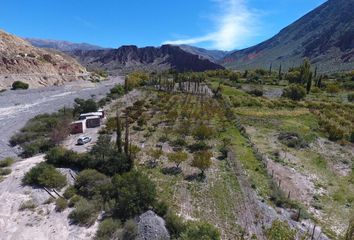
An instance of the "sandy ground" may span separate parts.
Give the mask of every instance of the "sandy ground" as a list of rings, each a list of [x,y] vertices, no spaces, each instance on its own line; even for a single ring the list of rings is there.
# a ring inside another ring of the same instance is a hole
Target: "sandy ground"
[[[61,213],[56,213],[54,203],[48,204],[42,204],[50,197],[48,193],[43,190],[21,185],[21,180],[24,174],[32,167],[44,160],[44,155],[40,155],[31,158],[25,159],[16,163],[12,166],[12,173],[0,183],[0,240],[42,240],[87,239],[91,239],[97,229],[98,223],[89,228],[85,228],[70,224],[67,217],[71,210],[70,208]],[[31,199],[37,206],[34,210],[26,210],[20,211],[18,210],[22,203]]]
[[[10,137],[23,127],[28,120],[39,114],[53,112],[65,106],[70,107],[72,106],[75,98],[89,98],[93,96],[96,99],[101,99],[116,83],[123,83],[123,78],[119,77],[112,77],[109,80],[98,83],[93,83],[86,81],[78,81],[72,82],[67,85],[56,87],[49,87],[25,90],[8,91],[0,93],[0,159],[9,156],[16,156],[16,149],[10,147],[8,143]]]

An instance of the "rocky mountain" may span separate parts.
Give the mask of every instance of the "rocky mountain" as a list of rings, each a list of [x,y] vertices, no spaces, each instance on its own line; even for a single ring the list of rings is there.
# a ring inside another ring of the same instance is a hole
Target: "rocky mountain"
[[[236,51],[226,56],[220,61],[224,66],[237,69],[269,68],[271,63],[274,68],[282,64],[283,69],[298,65],[305,58],[309,58],[312,63],[317,66],[319,71],[323,73],[328,73],[338,71],[345,71],[354,69],[354,0],[329,0],[323,4],[282,30],[276,35],[270,39],[255,46],[240,51]]]
[[[33,46],[41,48],[46,48],[53,49],[65,52],[69,51],[80,50],[95,50],[102,49],[104,48],[98,46],[86,43],[75,43],[67,41],[53,40],[46,39],[30,38],[25,38],[26,41],[30,42]]]
[[[32,87],[35,87],[53,85],[59,85],[69,81],[72,81],[85,76],[87,72],[85,68],[81,66],[78,62],[71,57],[57,51],[41,49],[34,47],[28,42],[20,38],[0,30],[0,88],[9,88],[15,80],[20,80],[27,83]]]
[[[77,50],[69,53],[90,70],[99,69],[103,69],[113,74],[128,72],[137,70],[154,71],[168,70],[172,68],[178,71],[201,71],[219,69],[223,69],[223,67],[206,59],[202,59],[198,56],[185,51],[178,46],[166,45],[159,47],[149,47],[139,48],[136,46],[123,46],[117,49],[89,50],[91,51]]]
[[[218,61],[224,58],[229,52],[225,51],[217,50],[209,50],[202,48],[192,46],[188,45],[179,45],[180,48],[185,51],[198,56],[203,59],[207,59],[208,60],[216,63]]]

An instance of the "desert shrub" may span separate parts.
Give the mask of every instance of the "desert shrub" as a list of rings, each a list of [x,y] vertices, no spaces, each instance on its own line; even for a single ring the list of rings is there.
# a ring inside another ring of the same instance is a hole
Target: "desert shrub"
[[[193,131],[193,135],[196,139],[200,140],[204,140],[209,139],[213,136],[214,132],[214,130],[210,127],[207,126],[203,124],[201,125],[200,125]]]
[[[21,81],[15,81],[12,85],[12,90],[24,89],[28,89],[29,88],[29,84],[25,83]]]
[[[67,208],[68,207],[68,203],[66,199],[60,198],[58,198],[55,203],[56,204],[55,209],[57,212],[61,212]]]
[[[15,160],[13,158],[9,157],[6,158],[0,161],[0,168],[7,167],[11,166],[14,162]]]
[[[163,217],[164,216],[166,215],[169,209],[168,204],[164,201],[155,201],[153,205],[154,212],[158,215]]]
[[[220,234],[217,228],[214,226],[206,222],[190,222],[188,225],[186,230],[181,235],[181,240],[197,240],[202,239],[213,240],[217,240],[221,239]]]
[[[104,186],[109,185],[110,182],[108,177],[103,174],[98,172],[98,171],[90,169],[86,169],[79,173],[76,179],[75,186],[78,191],[78,193],[86,198],[92,199],[95,195],[99,195],[102,190]]]
[[[339,92],[340,90],[339,86],[337,84],[333,83],[329,84],[326,86],[326,92],[330,94],[334,94]]]
[[[347,97],[348,101],[350,102],[354,102],[354,93],[349,93]]]
[[[39,163],[38,165],[30,169],[30,171],[26,173],[23,179],[22,180],[23,183],[29,185],[37,185],[43,187],[53,188],[60,189],[66,185],[67,184],[66,177],[63,175],[56,169],[53,166],[46,163]]]
[[[11,169],[7,168],[0,168],[0,176],[3,176],[8,175],[12,172]]]
[[[91,226],[95,221],[98,215],[99,211],[99,209],[96,203],[92,201],[89,201],[83,198],[82,198],[75,204],[75,208],[68,216],[72,223],[82,226]]]
[[[343,139],[345,133],[343,129],[341,129],[338,125],[334,124],[333,123],[332,127],[327,129],[328,135],[329,140],[333,141],[337,141]]]
[[[69,199],[73,197],[76,193],[77,192],[75,187],[73,186],[69,186],[65,191],[63,195],[66,199]]]
[[[354,143],[354,131],[352,131],[350,135],[350,139],[349,137],[350,142]]]
[[[268,240],[295,240],[296,238],[296,231],[291,229],[287,223],[282,221],[276,220],[277,221],[273,221],[272,226],[264,232]]]
[[[122,219],[127,219],[135,216],[145,212],[148,208],[154,204],[156,195],[155,185],[148,177],[137,171],[130,171],[132,172],[125,173],[121,175],[115,175],[112,180],[112,198],[115,202],[113,209],[115,215]]]
[[[187,146],[187,141],[186,143],[185,139],[181,138],[178,138],[172,142],[172,146],[177,147],[183,147]]]
[[[62,147],[58,146],[59,147],[55,147],[48,151],[45,157],[47,163],[51,164],[58,167],[67,167],[76,168],[80,169],[86,166],[88,161],[89,160],[85,159],[85,154],[80,154],[71,150],[68,150]]]
[[[254,88],[256,89],[252,89],[247,92],[248,94],[253,95],[259,97],[263,96],[263,90],[258,88]]]
[[[280,141],[280,142],[289,147],[294,148],[304,148],[308,146],[308,145],[306,142],[299,134],[295,133],[285,132],[287,133],[280,133],[278,137],[278,138]]]
[[[74,207],[76,203],[80,201],[82,198],[82,197],[78,195],[74,195],[74,196],[70,198],[68,205],[68,207]]]
[[[35,155],[41,153],[46,152],[50,149],[56,145],[51,141],[42,137],[41,137],[28,143],[24,143],[22,146],[22,152],[20,155],[25,158],[27,158]]]
[[[183,232],[184,232],[186,228],[186,224],[184,223],[183,218],[177,215],[173,212],[172,211],[168,211],[166,215],[164,217],[166,223],[166,227],[168,230],[173,240],[174,239],[178,239]]]
[[[37,207],[35,203],[31,200],[29,200],[24,202],[20,205],[19,210],[21,211],[28,210],[26,209],[33,210]]]
[[[135,221],[133,220],[129,220],[125,222],[124,227],[121,234],[121,238],[119,239],[130,240],[135,240],[138,233],[138,227]]]
[[[11,137],[10,142],[12,146],[20,145],[24,149],[24,153],[25,157],[29,157],[35,154],[48,151],[51,148],[56,144],[65,138],[70,132],[70,123],[72,119],[72,109],[66,109],[64,108],[55,113],[39,115],[29,120],[26,124],[20,131],[20,132]]]
[[[306,91],[304,87],[300,85],[294,84],[292,84],[285,88],[284,88],[282,96],[296,101],[303,99],[306,95]]]
[[[210,149],[210,146],[208,145],[203,141],[199,141],[197,142],[192,144],[188,146],[189,151],[194,152],[200,151],[204,151]]]
[[[88,99],[86,100],[78,98],[77,98],[73,101],[75,101],[74,108],[74,114],[80,114],[92,112],[96,112],[98,110],[98,106],[96,102],[92,99]]]
[[[116,99],[121,96],[125,94],[124,93],[125,91],[123,86],[121,85],[115,85],[111,90],[110,88],[110,93],[106,95],[111,99]]]
[[[118,220],[113,219],[111,218],[107,218],[102,221],[99,226],[94,239],[97,240],[106,240],[115,239],[115,235],[116,236],[118,231],[122,226],[121,222]]]
[[[354,215],[350,218],[348,228],[345,235],[345,240],[350,240],[354,239]]]

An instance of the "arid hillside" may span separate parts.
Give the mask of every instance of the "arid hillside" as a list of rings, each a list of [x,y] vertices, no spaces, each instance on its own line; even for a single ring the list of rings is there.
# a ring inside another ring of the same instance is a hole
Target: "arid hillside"
[[[26,41],[20,38],[0,30],[0,88],[9,88],[14,81],[19,80],[28,83],[31,88],[35,87],[55,85],[60,85],[66,82],[72,81],[84,76],[87,75],[86,69],[72,58],[62,53],[52,50],[41,49],[34,47]]]

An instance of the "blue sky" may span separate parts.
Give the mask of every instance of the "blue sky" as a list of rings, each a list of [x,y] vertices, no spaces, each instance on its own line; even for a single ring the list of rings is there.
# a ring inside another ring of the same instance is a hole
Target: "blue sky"
[[[99,0],[1,0],[0,17],[0,28],[8,32],[20,36],[64,40],[76,42],[86,42],[106,47],[118,47],[122,45],[132,44],[140,46],[157,46],[163,43],[184,43],[207,48],[228,50],[244,48],[258,43],[271,37],[289,24],[321,4],[326,0]]]

